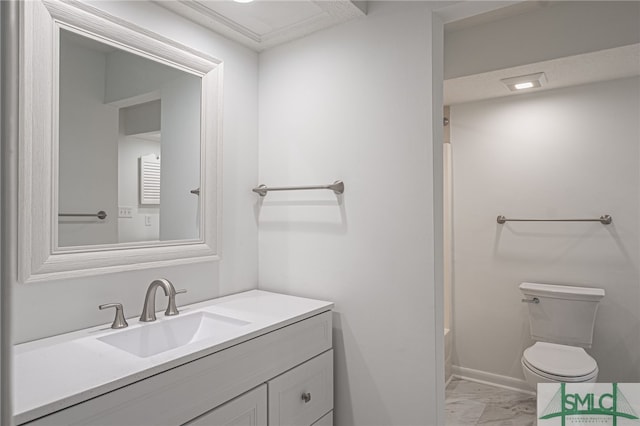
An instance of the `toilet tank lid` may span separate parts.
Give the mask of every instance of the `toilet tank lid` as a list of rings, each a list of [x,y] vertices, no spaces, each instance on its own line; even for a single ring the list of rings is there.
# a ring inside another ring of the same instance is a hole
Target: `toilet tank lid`
[[[578,296],[583,296],[581,298],[598,300],[606,295],[604,289],[599,288],[587,287],[572,286],[523,282],[519,287],[522,292],[528,294],[545,296],[549,297],[568,298]]]

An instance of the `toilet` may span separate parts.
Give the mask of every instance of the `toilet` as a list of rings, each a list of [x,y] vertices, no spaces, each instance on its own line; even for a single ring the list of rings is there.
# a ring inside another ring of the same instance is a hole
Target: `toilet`
[[[597,362],[583,349],[591,347],[598,302],[606,295],[603,289],[597,288],[531,283],[521,283],[519,287],[524,296],[522,301],[528,303],[531,338],[537,342],[524,350],[521,361],[525,378],[528,384],[536,389],[537,383],[552,382],[579,383],[596,382],[598,374]]]

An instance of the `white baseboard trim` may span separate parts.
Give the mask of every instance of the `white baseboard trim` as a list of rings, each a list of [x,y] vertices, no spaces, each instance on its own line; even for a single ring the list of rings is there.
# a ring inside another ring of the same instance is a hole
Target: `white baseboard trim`
[[[450,375],[446,380],[445,384],[445,388],[446,388],[454,377],[454,375]]]
[[[515,378],[482,371],[453,365],[451,369],[452,376],[468,380],[490,385],[534,395],[536,394],[525,380]]]

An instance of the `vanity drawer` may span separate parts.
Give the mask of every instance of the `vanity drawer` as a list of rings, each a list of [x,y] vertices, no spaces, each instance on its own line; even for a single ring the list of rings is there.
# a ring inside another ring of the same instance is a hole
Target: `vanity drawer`
[[[309,426],[333,409],[333,350],[329,350],[268,382],[269,398],[269,426]]]

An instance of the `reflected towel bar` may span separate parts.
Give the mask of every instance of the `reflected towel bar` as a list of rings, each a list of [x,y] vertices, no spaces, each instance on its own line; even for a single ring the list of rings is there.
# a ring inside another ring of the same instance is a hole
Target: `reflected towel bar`
[[[500,214],[497,218],[497,223],[502,224],[508,221],[525,221],[548,222],[599,222],[605,225],[612,224],[612,216],[608,215],[603,215],[597,219],[519,219],[507,218]]]
[[[266,196],[267,192],[272,191],[304,190],[327,189],[333,190],[335,194],[342,194],[344,191],[344,184],[340,179],[332,184],[326,185],[305,186],[293,187],[268,187],[265,185],[261,185],[251,190],[256,193],[263,197]]]
[[[59,213],[58,216],[61,217],[96,217],[99,219],[103,220],[107,217],[107,213],[106,212],[101,210],[94,214],[86,213]]]

